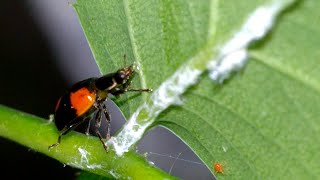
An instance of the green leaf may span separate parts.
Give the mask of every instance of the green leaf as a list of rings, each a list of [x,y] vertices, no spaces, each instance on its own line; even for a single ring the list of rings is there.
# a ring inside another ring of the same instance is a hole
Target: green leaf
[[[317,62],[320,53],[317,46],[320,42],[319,32],[320,14],[318,10],[320,5],[316,0],[300,1],[287,9],[278,19],[277,23],[273,30],[268,36],[251,47],[249,63],[244,71],[221,85],[215,85],[205,73],[201,77],[200,83],[191,89],[183,96],[184,102],[182,106],[171,107],[161,114],[157,122],[173,131],[193,149],[213,173],[213,163],[218,162],[224,165],[224,174],[218,174],[219,178],[234,179],[267,179],[319,179],[320,173],[318,166],[320,159],[320,139],[319,105],[320,95],[320,67]],[[126,53],[129,62],[138,61],[141,66],[140,78],[135,78],[134,87],[145,86],[155,89],[165,80],[169,77],[187,60],[204,51],[208,45],[215,49],[232,37],[253,10],[268,1],[255,1],[251,0],[241,1],[181,1],[148,1],[136,0],[128,1],[78,0],[75,6],[84,30],[101,71],[107,73],[124,66],[122,56]],[[141,104],[149,95],[137,95],[131,94],[121,99],[120,107],[128,117]]]

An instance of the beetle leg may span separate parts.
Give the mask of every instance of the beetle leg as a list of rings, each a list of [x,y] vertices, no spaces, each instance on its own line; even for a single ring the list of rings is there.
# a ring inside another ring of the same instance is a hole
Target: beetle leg
[[[131,80],[129,83],[124,86],[122,86],[122,88],[112,93],[114,96],[117,96],[124,93],[129,91],[142,92],[152,92],[152,89],[146,88],[142,88],[138,89],[134,88],[130,88],[131,82]]]
[[[49,146],[48,145],[48,150],[49,150],[54,147],[60,144],[61,140],[61,136],[62,136],[60,133],[58,139],[56,143]]]
[[[124,91],[122,93],[130,91],[143,92],[152,92],[152,89],[146,88],[140,88],[138,89],[134,88],[130,88],[132,81],[129,81],[124,87],[122,91]]]
[[[101,125],[102,113],[102,109],[99,105],[99,109],[96,115],[95,120],[96,120],[95,124],[95,128],[98,129],[99,129]]]
[[[98,108],[99,108],[95,118],[96,122],[95,120],[95,132],[98,136],[100,140],[103,145],[104,149],[108,152],[108,147],[105,143],[101,134],[99,130],[100,126],[101,126],[102,112],[103,108],[102,110],[101,106],[98,106]]]
[[[104,104],[102,109],[103,109],[104,114],[106,118],[107,124],[107,140],[109,140],[111,136],[110,134],[111,120],[110,115],[107,109],[105,104]]]
[[[152,92],[152,89],[146,88],[144,89],[125,89],[125,92],[131,91],[144,92]]]
[[[90,116],[86,119],[88,119],[88,123],[87,128],[85,133],[88,137],[90,134],[91,121],[93,120],[93,115]],[[96,107],[96,106],[95,105],[95,107]]]
[[[131,79],[130,81],[127,82],[127,83],[123,85],[123,89],[121,89],[121,92],[124,93],[130,91],[145,92],[152,92],[152,89],[146,88],[140,88],[138,89],[134,88],[130,88],[130,87],[132,83]]]
[[[87,128],[85,133],[87,136],[90,135],[90,128],[91,120],[89,120]]]
[[[59,145],[61,141],[61,137],[71,130],[73,129],[82,123],[83,123],[84,119],[82,120],[81,120],[78,122],[74,124],[67,125],[59,132],[59,136],[57,141],[56,143],[49,146],[48,145],[48,149],[50,149],[54,147]]]

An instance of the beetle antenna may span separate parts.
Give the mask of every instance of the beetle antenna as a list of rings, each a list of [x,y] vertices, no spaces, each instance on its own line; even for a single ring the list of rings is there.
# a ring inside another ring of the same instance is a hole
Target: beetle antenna
[[[127,65],[126,58],[126,54],[124,54],[123,57],[124,63],[124,67],[128,66]]]

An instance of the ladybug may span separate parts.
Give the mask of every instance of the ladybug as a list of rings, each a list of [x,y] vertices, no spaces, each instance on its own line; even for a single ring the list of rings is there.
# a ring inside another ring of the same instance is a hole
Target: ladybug
[[[89,135],[90,121],[95,120],[95,132],[98,136],[106,151],[108,151],[108,147],[105,145],[104,140],[99,130],[103,114],[105,116],[107,123],[107,140],[110,139],[110,116],[104,103],[109,95],[117,96],[129,91],[148,92],[153,91],[150,89],[130,89],[131,79],[134,74],[134,65],[119,69],[115,73],[110,73],[98,78],[95,77],[86,79],[75,84],[62,96],[59,99],[55,107],[54,120],[56,126],[59,131],[59,136],[57,142],[49,146],[48,149],[52,148],[60,144],[61,140],[61,137],[81,124],[88,123],[86,135]]]

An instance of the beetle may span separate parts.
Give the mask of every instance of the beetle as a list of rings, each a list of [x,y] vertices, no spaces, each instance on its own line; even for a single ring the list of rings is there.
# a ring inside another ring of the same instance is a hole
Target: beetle
[[[130,66],[122,68],[113,73],[110,73],[98,78],[96,77],[85,79],[75,84],[63,95],[59,99],[55,107],[54,120],[56,126],[59,131],[58,139],[56,143],[49,146],[48,150],[60,144],[61,140],[61,137],[81,124],[88,123],[86,134],[89,135],[90,123],[93,119],[95,122],[95,132],[98,136],[106,151],[108,151],[108,147],[104,142],[103,138],[99,131],[103,113],[107,122],[107,135],[106,140],[110,139],[110,123],[111,121],[109,113],[104,103],[109,95],[118,96],[128,91],[151,92],[152,90],[147,88],[145,89],[130,89],[131,79],[133,78],[135,71],[134,72],[135,66],[130,64]]]

